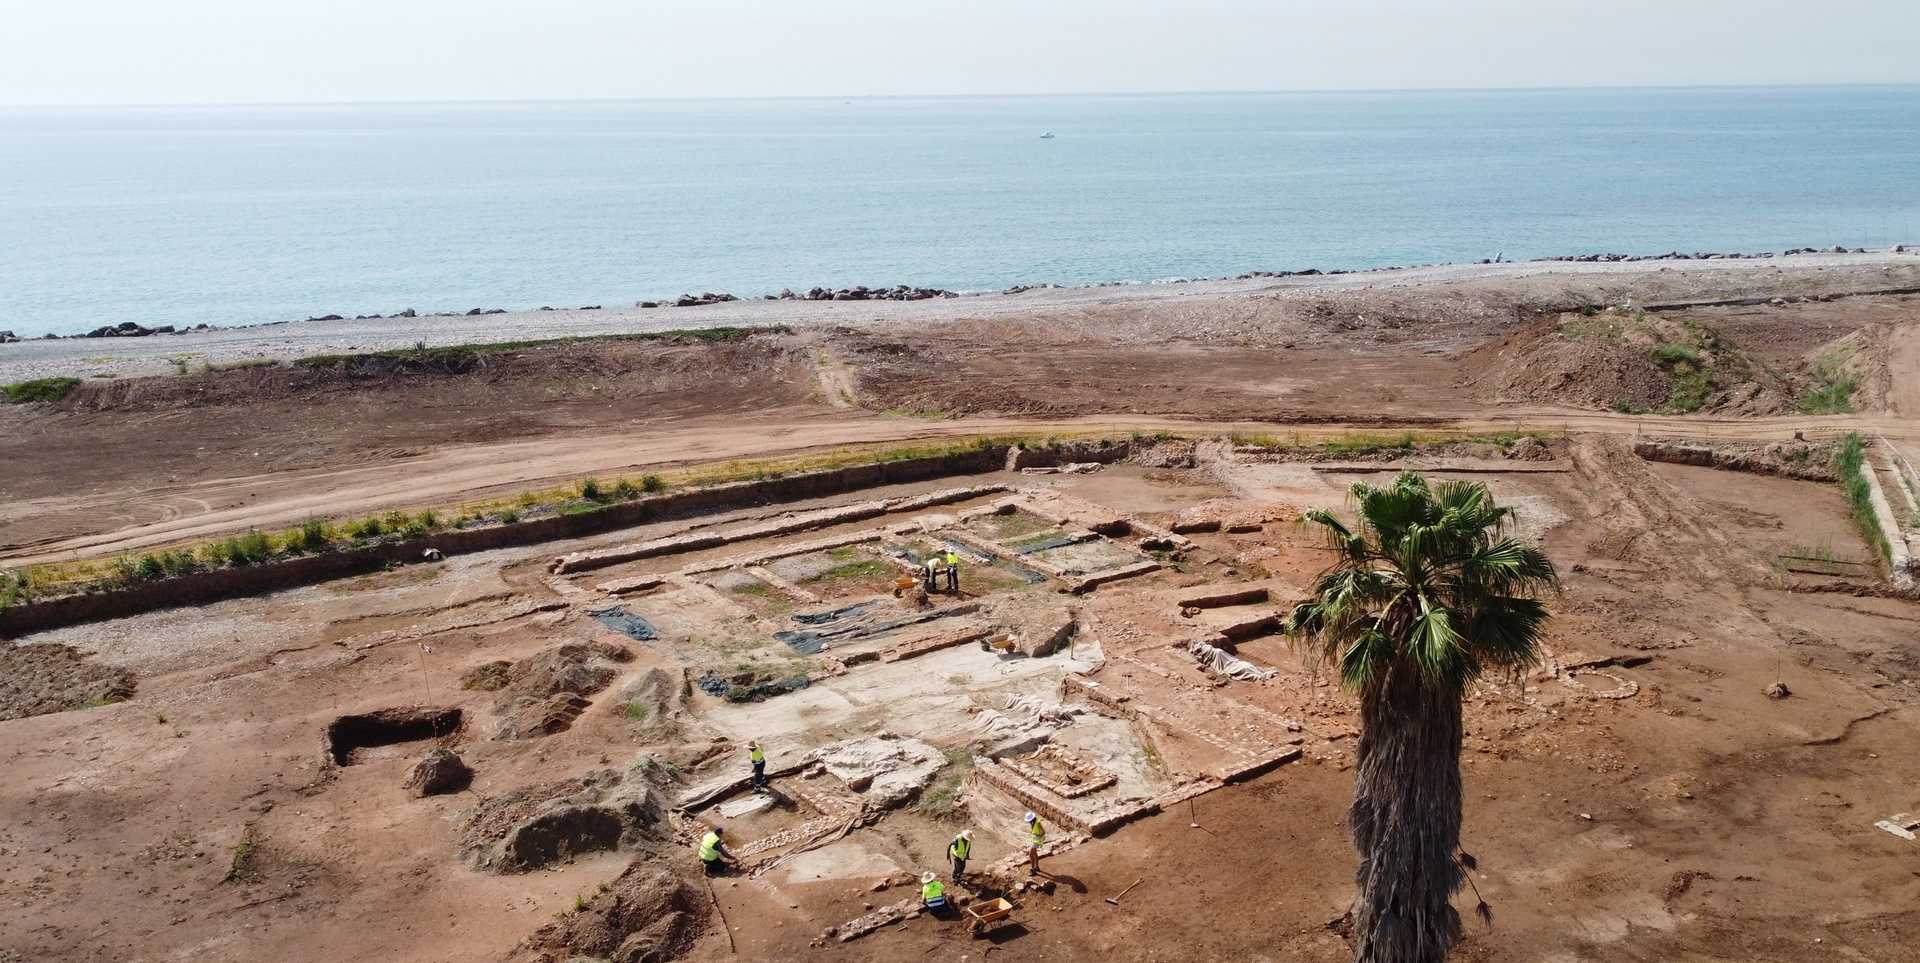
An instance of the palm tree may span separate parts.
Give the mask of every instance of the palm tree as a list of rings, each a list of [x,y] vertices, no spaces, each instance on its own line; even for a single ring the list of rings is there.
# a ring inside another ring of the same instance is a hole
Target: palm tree
[[[1484,484],[1428,481],[1406,472],[1385,488],[1356,483],[1350,491],[1359,524],[1352,530],[1323,508],[1306,513],[1305,521],[1323,527],[1339,560],[1316,579],[1312,599],[1295,607],[1288,620],[1289,635],[1314,659],[1335,665],[1343,685],[1361,700],[1361,732],[1349,825],[1359,857],[1354,923],[1355,963],[1438,963],[1462,934],[1460,918],[1449,900],[1466,878],[1459,849],[1462,797],[1459,759],[1462,737],[1461,702],[1464,689],[1488,668],[1518,672],[1537,663],[1539,634],[1550,613],[1535,596],[1558,585],[1555,570],[1543,553],[1504,534],[1513,509],[1497,506]]]

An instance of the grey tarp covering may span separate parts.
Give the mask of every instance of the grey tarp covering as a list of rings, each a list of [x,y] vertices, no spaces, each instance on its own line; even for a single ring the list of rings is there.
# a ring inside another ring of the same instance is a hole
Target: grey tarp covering
[[[638,641],[650,641],[658,638],[657,630],[647,619],[622,606],[614,606],[608,608],[595,610],[590,613],[594,619],[611,629]]]

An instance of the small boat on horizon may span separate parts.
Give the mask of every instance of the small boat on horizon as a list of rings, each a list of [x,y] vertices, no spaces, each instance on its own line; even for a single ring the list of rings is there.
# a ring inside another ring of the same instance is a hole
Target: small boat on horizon
[[[1040,139],[1054,139],[1055,135],[1053,132],[1049,131],[1040,135]]]

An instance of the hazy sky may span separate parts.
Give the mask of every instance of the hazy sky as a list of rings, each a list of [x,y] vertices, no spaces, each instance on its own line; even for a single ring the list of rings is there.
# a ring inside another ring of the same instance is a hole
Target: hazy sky
[[[536,0],[0,0],[0,104],[45,104],[812,95],[852,95],[1699,84],[1920,82],[1920,0],[1185,0]]]

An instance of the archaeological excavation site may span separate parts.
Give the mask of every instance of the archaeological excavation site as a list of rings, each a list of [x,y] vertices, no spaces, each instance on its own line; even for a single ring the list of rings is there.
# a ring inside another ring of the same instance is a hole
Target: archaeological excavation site
[[[1295,392],[1191,343],[1162,344],[1172,376],[1135,344],[1063,346],[1021,377],[953,340],[884,345],[882,329],[622,347],[672,389],[695,361],[793,395],[771,410],[651,422],[631,435],[524,436],[462,447],[264,447],[262,475],[243,484],[180,461],[172,487],[135,501],[104,480],[80,495],[35,494],[8,510],[10,574],[0,640],[0,962],[141,960],[588,961],[1351,960],[1357,859],[1348,818],[1366,726],[1348,665],[1319,653],[1298,615],[1344,556],[1323,521],[1358,525],[1361,496],[1412,473],[1434,486],[1479,487],[1504,510],[1499,531],[1554,565],[1534,658],[1464,682],[1458,736],[1463,961],[1912,959],[1920,895],[1917,775],[1920,499],[1910,303],[1882,298],[1845,317],[1835,301],[1711,309],[1779,374],[1811,328],[1860,343],[1858,414],[1742,413],[1791,387],[1728,388],[1724,407],[1697,414],[1629,413],[1567,400],[1537,327],[1444,313],[1481,333],[1411,350],[1397,327],[1358,347],[1353,385],[1400,399],[1389,415],[1249,418],[1254,391]],[[363,390],[435,418],[431,394],[520,384],[512,359],[457,374],[381,371]],[[903,392],[932,365],[978,373],[1001,406],[926,417]],[[184,406],[210,452],[235,443],[206,401]],[[81,436],[111,434],[104,409],[39,412]],[[1472,357],[1507,380],[1496,390],[1425,367]],[[313,491],[374,511],[314,520]],[[1633,323],[1634,314],[1569,311],[1559,324]],[[77,465],[86,453],[42,436],[50,458]],[[971,848],[959,878],[949,848],[964,831]],[[84,569],[110,543],[125,563]],[[266,399],[273,368],[243,374]],[[1130,398],[1180,416],[1118,410]]]

